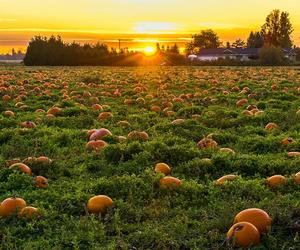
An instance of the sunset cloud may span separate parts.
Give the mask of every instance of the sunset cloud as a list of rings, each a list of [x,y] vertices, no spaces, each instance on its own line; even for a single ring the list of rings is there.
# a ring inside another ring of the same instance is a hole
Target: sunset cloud
[[[1,23],[6,22],[16,22],[17,20],[18,19],[6,18],[0,18],[0,22],[3,22]]]
[[[181,28],[179,24],[167,22],[137,22],[134,27],[134,32],[144,34],[150,34],[169,33],[175,33],[181,30]]]

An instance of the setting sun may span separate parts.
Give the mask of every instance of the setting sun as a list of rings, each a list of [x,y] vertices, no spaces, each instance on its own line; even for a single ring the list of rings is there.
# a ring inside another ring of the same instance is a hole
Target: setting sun
[[[145,55],[150,56],[154,54],[155,54],[156,50],[153,46],[148,46],[144,48],[144,51]]]

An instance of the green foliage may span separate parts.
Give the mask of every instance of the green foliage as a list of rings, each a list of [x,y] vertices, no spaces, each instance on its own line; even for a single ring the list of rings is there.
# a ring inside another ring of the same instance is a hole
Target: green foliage
[[[266,18],[265,24],[262,27],[261,32],[264,38],[265,44],[270,46],[274,46],[284,48],[288,48],[292,47],[292,42],[291,37],[290,37],[293,31],[293,29],[288,12],[282,12],[278,9],[276,9],[271,12]]]
[[[218,36],[213,30],[209,29],[207,30],[202,30],[200,34],[195,34],[193,37],[193,41],[187,45],[187,51],[191,51],[198,50],[204,48],[218,48],[221,44],[221,43]]]
[[[263,47],[260,51],[259,57],[261,65],[283,65],[284,63],[284,57],[283,53],[280,48],[272,46],[268,47]]]
[[[247,43],[247,47],[250,48],[259,48],[263,47],[264,43],[264,39],[261,33],[262,32],[254,32],[252,30],[248,38]]]
[[[299,242],[296,223],[300,218],[300,186],[295,184],[292,176],[299,171],[300,157],[287,157],[287,152],[300,150],[300,115],[295,114],[300,106],[298,87],[298,68],[269,68],[179,67],[123,68],[79,67],[73,68],[17,67],[1,68],[0,78],[9,76],[11,89],[23,87],[28,92],[22,101],[29,107],[25,109],[17,108],[14,101],[6,102],[0,101],[0,197],[1,201],[14,195],[24,198],[28,205],[36,207],[41,211],[41,217],[30,219],[22,219],[15,216],[0,219],[1,237],[1,248],[6,249],[203,249],[230,249],[222,244],[236,214],[245,208],[256,207],[266,210],[274,220],[270,233],[261,237],[261,244],[252,248],[257,250],[278,249],[297,249]],[[87,199],[100,194],[109,195],[115,204],[102,216],[88,214],[86,210]],[[180,179],[183,184],[176,190],[161,189],[159,183],[163,175],[154,171],[155,164],[160,162],[168,163],[172,169],[171,175]],[[88,141],[87,130],[107,127],[114,135],[101,138],[109,145],[98,152],[87,150],[85,146]],[[33,176],[8,168],[10,161],[17,158],[20,162],[28,157],[48,156],[53,163],[29,162]],[[100,105],[110,105],[104,109],[113,112],[113,119],[102,121],[97,120],[100,111],[92,111],[90,102],[80,96],[87,90],[94,97],[98,97]],[[266,185],[266,178],[277,173],[287,177],[287,185],[271,188]],[[147,131],[150,140],[120,140],[119,136],[127,136],[132,130]],[[163,103],[173,101],[174,116],[165,116],[164,112],[150,112],[150,106],[157,105],[163,110]],[[200,149],[195,145],[207,135],[218,143],[218,149]],[[63,111],[51,119],[43,113],[35,113],[36,108],[48,109],[57,104]],[[215,186],[214,181],[227,174],[236,174],[238,178],[221,186]],[[242,113],[250,103],[265,113],[258,116],[246,116]],[[35,188],[33,178],[38,175],[46,177],[49,183],[49,188]],[[145,105],[123,105],[124,98],[136,100],[139,96],[146,100]],[[38,126],[34,129],[22,129],[19,124],[27,120],[34,121]],[[183,98],[183,103],[174,103],[173,97],[193,93],[190,98]],[[280,128],[268,132],[264,127],[270,122],[276,122]],[[47,90],[51,94],[39,96],[31,90],[38,86],[43,91]],[[248,104],[243,107],[236,107],[236,101],[244,98],[248,98]],[[71,98],[79,94],[78,99],[63,99],[61,90],[66,90]],[[281,144],[282,139],[292,137],[295,142],[285,146]],[[219,147],[234,149],[235,154],[220,152]],[[130,127],[122,127],[117,125],[120,120],[128,120]],[[15,117],[6,117],[3,113],[7,109],[15,112]],[[179,118],[185,119],[182,124],[174,125],[172,121]],[[117,88],[122,92],[120,98],[112,95]],[[143,87],[142,93],[133,90],[138,84]],[[55,84],[54,88],[43,87],[46,82]],[[20,93],[4,90],[14,97]],[[240,91],[245,87],[250,88],[246,94]],[[152,95],[154,99],[147,98],[148,93]],[[236,93],[233,86],[240,87]],[[255,94],[251,99],[248,94]]]

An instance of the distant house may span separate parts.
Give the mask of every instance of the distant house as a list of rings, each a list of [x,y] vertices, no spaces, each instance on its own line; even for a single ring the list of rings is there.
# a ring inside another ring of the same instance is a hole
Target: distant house
[[[24,54],[20,52],[21,53],[9,54],[0,54],[0,62],[19,62],[23,61],[23,60],[25,56],[25,54]]]
[[[214,61],[220,59],[230,59],[242,61],[248,61],[255,60],[259,58],[259,48],[214,48],[210,49],[202,49],[201,48],[200,53],[187,56],[190,61]],[[285,57],[291,59],[289,60],[294,60],[295,58],[295,53],[293,49],[286,48],[288,49],[282,49],[283,52]]]

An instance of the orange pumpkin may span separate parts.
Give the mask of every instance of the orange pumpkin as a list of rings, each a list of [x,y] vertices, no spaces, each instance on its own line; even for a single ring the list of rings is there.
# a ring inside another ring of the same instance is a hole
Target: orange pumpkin
[[[255,116],[260,116],[264,114],[265,112],[260,110],[260,111],[254,113]]]
[[[135,102],[131,99],[125,99],[123,103],[126,105],[130,105],[134,103]]]
[[[255,108],[250,111],[253,115],[254,115],[262,111],[258,110],[260,109]]]
[[[259,108],[255,105],[252,104],[247,106],[247,110],[251,111],[255,109],[257,109]]]
[[[90,130],[83,130],[83,132],[86,132],[88,137],[89,139],[90,137],[93,133],[97,131],[97,129],[92,129]]]
[[[131,132],[127,135],[128,140],[129,139],[140,139],[145,140],[145,141],[149,139],[149,137],[147,133],[143,131],[144,132],[134,131],[133,131]]]
[[[89,199],[88,203],[87,204],[87,208],[88,212],[95,214],[104,214],[109,207],[113,206],[113,200],[109,197],[105,195],[98,195]]]
[[[142,87],[138,86],[133,89],[133,90],[138,93],[143,91]]]
[[[274,123],[268,123],[265,127],[266,130],[271,130],[279,128],[278,127],[278,125]]]
[[[49,158],[45,156],[41,156],[37,158],[36,157],[36,162],[46,164],[51,164],[52,162],[53,161]]]
[[[50,115],[54,115],[55,116],[61,112],[61,109],[58,107],[51,107],[47,112],[48,116],[50,113]]]
[[[220,148],[220,152],[230,153],[231,154],[235,154],[235,151],[233,149],[229,148]]]
[[[16,163],[12,165],[8,168],[13,169],[17,169],[29,175],[32,175],[31,169],[25,164],[23,163]]]
[[[52,118],[56,117],[52,114],[46,114],[46,117],[51,119]]]
[[[252,99],[256,97],[256,94],[255,93],[251,93],[250,95],[249,93],[247,97],[250,99]]]
[[[97,111],[98,110],[102,110],[103,109],[101,105],[99,104],[93,104],[92,107],[93,110]]]
[[[82,95],[84,97],[91,97],[91,93],[88,91],[84,91]]]
[[[286,182],[286,178],[284,176],[280,175],[276,175],[272,176],[268,178],[267,179],[266,183],[271,187],[273,187],[285,184]]]
[[[185,101],[183,99],[179,97],[176,97],[172,99],[172,102],[177,103],[182,103]]]
[[[171,110],[169,110],[165,112],[165,115],[168,117],[175,115],[175,112]]]
[[[156,112],[160,112],[161,110],[162,109],[158,106],[152,106],[150,109],[151,111]]]
[[[7,102],[11,100],[11,97],[8,95],[4,95],[3,97],[2,95],[2,100],[5,102]]]
[[[97,151],[102,149],[108,145],[105,141],[101,140],[97,140],[95,141],[90,141],[86,144],[86,148],[90,150],[94,150]]]
[[[197,147],[201,149],[210,148],[217,148],[218,145],[217,142],[210,138],[206,138],[208,137],[205,138],[201,140],[197,143]]]
[[[119,136],[117,137],[119,142],[123,142],[127,140],[128,139],[124,136]]]
[[[35,163],[37,158],[35,157],[29,157],[25,158],[22,162],[25,164],[30,164]]]
[[[30,206],[25,206],[27,207],[22,208],[20,212],[19,213],[19,217],[26,218],[28,219],[34,217],[39,216],[40,214],[38,209],[34,207]]]
[[[123,127],[129,127],[130,125],[131,124],[127,121],[119,121],[117,124],[118,126]]]
[[[200,116],[202,115],[197,114],[193,114],[195,115],[192,115],[192,119],[196,120],[202,117]]]
[[[160,180],[160,186],[161,188],[172,189],[170,190],[178,188],[182,184],[181,180],[180,180],[177,178],[169,176],[166,176],[161,179]]]
[[[90,97],[89,100],[89,102],[95,104],[99,102],[99,101],[98,97]]]
[[[23,105],[19,107],[21,108],[19,109],[25,110],[29,108],[29,106],[27,105]]]
[[[139,138],[141,138],[141,139],[146,141],[146,140],[150,139],[149,138],[148,134],[144,131],[137,133],[139,134]]]
[[[118,89],[116,89],[113,93],[114,96],[116,97],[120,97],[122,94],[120,90]]]
[[[175,125],[179,125],[185,122],[185,119],[176,119],[172,121],[171,124]]]
[[[300,184],[300,170],[299,172],[295,174],[294,179],[296,184]]]
[[[253,116],[253,113],[252,112],[248,110],[245,110],[241,113],[244,115],[249,116]]]
[[[103,112],[99,114],[98,119],[102,121],[106,120],[113,117],[113,114],[110,112]]]
[[[300,152],[288,152],[288,156],[291,157],[300,156]]]
[[[15,105],[15,107],[19,107],[18,108],[23,105],[25,104],[22,102],[17,102]]]
[[[12,117],[16,115],[15,114],[13,111],[8,110],[4,112],[4,115],[8,117]]]
[[[146,103],[145,99],[141,97],[140,97],[136,99],[136,103],[140,105],[142,105]]]
[[[148,94],[144,97],[147,99],[153,99],[154,97],[152,94]]]
[[[264,210],[256,208],[248,208],[250,209],[246,209],[240,212],[235,216],[234,223],[244,222],[248,222],[254,225],[260,233],[267,233],[272,222],[272,220],[268,214]]]
[[[8,198],[1,202],[0,209],[0,216],[2,217],[6,217],[11,215],[25,207],[26,207],[26,202],[22,198],[10,197],[12,198]]]
[[[35,186],[40,188],[44,188],[48,187],[48,182],[47,178],[46,178],[42,176],[37,176],[34,178],[35,182]]]
[[[171,173],[171,169],[167,164],[163,163],[157,163],[155,166],[155,172],[160,173],[164,173],[162,174],[169,175]]]
[[[102,128],[97,130],[91,134],[89,139],[90,141],[93,140],[97,140],[102,138],[106,136],[111,136],[112,134],[108,129]]]
[[[231,89],[232,92],[236,92],[240,91],[240,88],[237,86],[233,86]]]
[[[226,175],[222,177],[215,181],[215,185],[222,185],[227,181],[231,181],[236,179],[238,177],[235,175]]]
[[[243,247],[245,248],[259,244],[260,240],[260,234],[256,227],[252,224],[248,222],[242,222],[234,224],[227,233],[227,240],[231,240],[233,241],[233,245],[237,247]]]
[[[12,159],[6,160],[6,162],[5,162],[7,167],[8,167],[16,163],[17,163],[21,162],[20,158],[16,158]]]
[[[275,84],[274,83],[271,87],[272,90],[277,90],[278,88],[279,87]]]
[[[164,101],[163,106],[167,108],[172,108],[173,107],[173,103],[171,102],[165,102]]]
[[[248,102],[248,100],[246,99],[240,99],[242,100],[238,100],[236,103],[236,106],[239,107],[246,105]]]
[[[290,145],[288,144],[296,143],[294,142],[296,141],[291,138],[284,138],[281,142],[282,145],[285,146]]]
[[[30,121],[24,121],[26,122],[21,122],[20,125],[21,127],[28,128],[35,128],[36,126],[36,124],[34,122]]]

